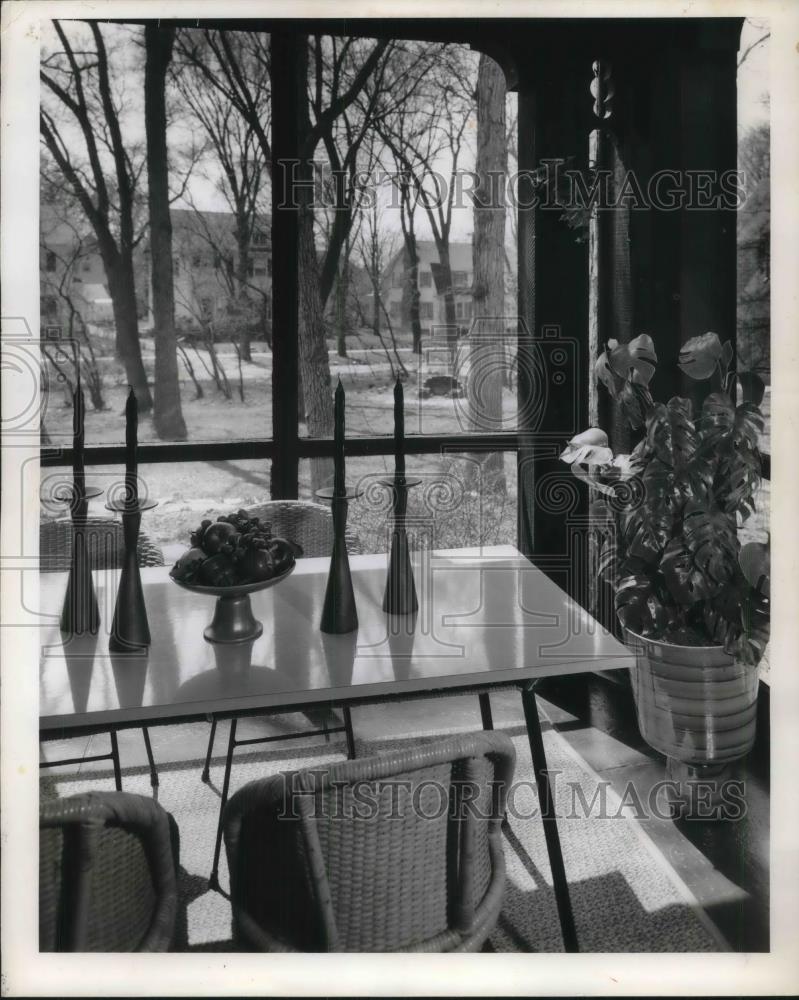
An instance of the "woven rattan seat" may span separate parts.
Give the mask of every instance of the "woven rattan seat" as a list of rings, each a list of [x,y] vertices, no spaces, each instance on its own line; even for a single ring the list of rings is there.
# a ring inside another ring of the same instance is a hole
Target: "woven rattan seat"
[[[333,524],[330,508],[315,503],[304,501],[281,500],[268,502],[261,505],[245,508],[250,517],[255,516],[270,524],[273,535],[297,542],[302,548],[304,557],[324,557],[330,555],[333,547]],[[349,527],[346,531],[347,548],[350,555],[359,554],[362,550],[356,535]]]
[[[40,811],[39,894],[39,951],[66,951],[111,952],[122,951],[167,951],[173,938],[177,908],[178,831],[174,819],[153,800],[122,792],[97,792],[41,802]]]
[[[260,951],[478,951],[493,929],[501,909],[505,877],[501,824],[515,761],[514,746],[504,733],[489,732],[443,740],[412,749],[253,781],[232,796],[224,812],[224,833],[230,874],[235,936],[240,947]]]
[[[85,536],[92,569],[121,568],[124,549],[121,522],[111,518],[87,517]],[[40,526],[40,571],[45,572],[69,571],[74,526],[69,518],[50,521],[43,521]],[[159,547],[144,534],[140,533],[137,548],[138,563],[140,567],[164,565],[163,553]]]
[[[91,570],[121,569],[124,553],[122,523],[111,518],[89,517],[86,521],[85,538]],[[40,525],[40,572],[67,572],[70,567],[73,537],[73,526],[70,518],[51,521],[42,521]],[[145,535],[140,533],[137,548],[138,563],[140,567],[164,565],[163,553],[160,548]],[[120,767],[116,735],[115,730],[110,730],[111,752],[106,755],[96,755],[93,760],[112,759],[117,789],[121,789]],[[150,769],[152,786],[159,785],[147,727],[141,727]],[[73,763],[69,760],[44,762],[41,766],[52,767],[64,763]]]

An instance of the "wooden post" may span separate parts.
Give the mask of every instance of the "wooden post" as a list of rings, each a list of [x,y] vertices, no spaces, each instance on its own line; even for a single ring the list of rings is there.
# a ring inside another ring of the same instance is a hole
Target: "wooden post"
[[[271,495],[273,499],[297,499],[299,465],[297,420],[299,380],[298,344],[299,320],[298,277],[298,212],[291,184],[295,173],[291,163],[299,159],[299,88],[306,85],[299,73],[299,46],[305,44],[305,36],[288,30],[275,30],[271,35],[272,131],[272,167],[273,335],[272,339],[273,373],[279,373],[279,383],[273,386],[272,415],[275,448],[271,476]]]

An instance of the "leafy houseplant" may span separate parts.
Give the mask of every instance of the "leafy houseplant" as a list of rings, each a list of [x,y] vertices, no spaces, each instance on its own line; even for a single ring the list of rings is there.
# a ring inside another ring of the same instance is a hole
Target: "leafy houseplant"
[[[723,758],[724,730],[745,720],[751,727],[751,740],[727,735],[730,759],[753,740],[757,677],[751,670],[761,657],[769,636],[769,557],[766,543],[739,544],[738,523],[753,514],[762,473],[757,439],[764,426],[759,406],[765,387],[757,375],[732,371],[732,347],[712,332],[689,340],[679,352],[679,368],[695,380],[711,380],[711,390],[695,415],[690,399],[675,397],[664,403],[654,401],[648,388],[658,363],[652,339],[644,334],[624,345],[611,340],[596,364],[596,373],[641,439],[629,455],[614,456],[603,431],[593,428],[572,439],[560,458],[601,495],[590,505],[598,551],[597,575],[613,585],[617,615],[629,639],[639,643],[638,671],[632,674],[642,732],[651,744],[669,756],[693,763]],[[721,681],[716,703],[727,717],[719,732],[708,732],[715,681]],[[666,704],[667,722],[650,718]],[[644,724],[658,735],[650,740]],[[709,672],[697,677],[697,666]]]
[[[738,544],[737,518],[746,519],[755,511],[754,498],[762,482],[758,438],[764,424],[759,407],[764,385],[756,375],[731,371],[732,347],[712,332],[688,341],[680,351],[678,366],[692,378],[716,383],[696,416],[689,398],[674,397],[664,404],[654,401],[648,389],[657,361],[652,339],[644,334],[623,345],[611,340],[595,365],[597,374],[634,428],[645,433],[630,455],[612,456],[605,433],[594,428],[572,439],[560,458],[604,496],[591,507],[601,538],[598,573],[614,587],[616,611],[622,625],[632,633],[682,645],[719,645],[745,663],[757,663],[767,642],[769,622],[769,548],[763,543]],[[744,401],[735,400],[740,386]]]

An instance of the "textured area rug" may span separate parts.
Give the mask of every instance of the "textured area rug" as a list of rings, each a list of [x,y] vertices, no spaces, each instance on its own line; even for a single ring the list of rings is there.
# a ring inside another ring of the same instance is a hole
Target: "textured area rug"
[[[608,787],[605,809],[583,809],[581,802],[592,803],[599,790],[599,779],[556,731],[544,721],[544,741],[550,773],[555,773],[554,783],[561,841],[581,952],[703,952],[727,950],[725,941],[699,904],[643,830],[642,824],[628,814]],[[181,832],[181,904],[176,945],[179,950],[218,951],[231,950],[231,907],[223,894],[208,890],[223,774],[223,759],[217,759],[212,766],[210,786],[200,782],[201,761],[159,766],[158,802],[175,816]],[[504,834],[508,881],[502,914],[485,950],[500,952],[557,952],[563,949],[526,735],[520,728],[507,730],[517,749],[512,815]],[[241,750],[232,771],[231,792],[253,779],[283,770],[316,766],[344,758],[343,742],[301,747],[284,743],[280,749],[248,754]],[[82,774],[78,777],[49,775],[46,794],[68,795],[89,790],[113,790],[112,778]],[[143,795],[152,795],[146,768],[123,769],[123,789]],[[391,751],[437,737],[415,737],[412,741],[358,742],[358,756]],[[223,850],[219,881],[226,890],[229,879]]]

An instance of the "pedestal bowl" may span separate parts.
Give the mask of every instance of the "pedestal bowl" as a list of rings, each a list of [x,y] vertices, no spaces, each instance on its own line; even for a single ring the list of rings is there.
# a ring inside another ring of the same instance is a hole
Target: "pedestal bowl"
[[[170,574],[171,579],[179,586],[188,591],[199,595],[217,598],[212,622],[204,629],[204,636],[207,641],[214,643],[233,643],[256,639],[263,633],[263,626],[253,615],[250,599],[250,595],[276,585],[286,579],[294,570],[296,563],[293,564],[281,574],[265,580],[229,586],[207,586],[181,581]]]

